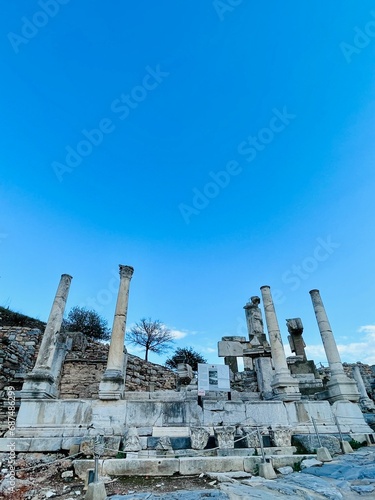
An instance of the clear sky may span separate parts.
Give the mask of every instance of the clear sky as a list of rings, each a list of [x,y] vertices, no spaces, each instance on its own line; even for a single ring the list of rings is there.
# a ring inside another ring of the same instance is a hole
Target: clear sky
[[[375,5],[373,1],[228,0],[99,1],[95,0],[20,0],[8,3],[0,20],[2,71],[0,155],[1,182],[0,261],[0,304],[46,321],[61,273],[73,275],[67,310],[76,304],[94,308],[111,323],[116,302],[118,263],[135,267],[130,294],[127,326],[145,316],[160,319],[176,332],[176,346],[192,346],[213,363],[218,361],[216,343],[224,335],[246,335],[243,306],[265,284],[271,285],[283,339],[287,345],[286,318],[301,317],[305,326],[304,336],[310,358],[326,361],[309,294],[314,287],[320,290],[344,361],[375,363],[374,161],[375,157]],[[151,356],[151,361],[162,362],[163,358]]]

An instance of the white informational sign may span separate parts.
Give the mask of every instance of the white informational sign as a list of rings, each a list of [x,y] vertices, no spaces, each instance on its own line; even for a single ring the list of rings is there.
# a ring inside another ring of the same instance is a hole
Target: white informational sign
[[[230,392],[230,383],[229,366],[225,365],[198,364],[198,391],[221,391]]]

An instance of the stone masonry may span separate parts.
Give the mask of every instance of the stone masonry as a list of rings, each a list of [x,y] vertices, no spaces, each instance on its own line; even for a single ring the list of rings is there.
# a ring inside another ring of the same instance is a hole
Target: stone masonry
[[[66,355],[60,386],[60,399],[79,398],[83,399],[97,398],[99,383],[106,367],[109,345],[89,339],[81,333],[68,334],[72,337],[72,350]],[[25,374],[31,371],[35,363],[39,350],[42,334],[41,330],[25,327],[0,326],[0,396],[6,386],[11,385],[17,390],[21,389]],[[138,357],[128,354],[128,360],[126,382],[126,390],[130,391],[167,390],[176,388],[176,376],[172,371],[162,366],[145,361]]]
[[[42,332],[38,329],[26,327],[10,326],[0,326],[0,392],[8,385],[12,385],[18,390],[22,384],[22,375],[32,370],[35,363],[42,336]]]

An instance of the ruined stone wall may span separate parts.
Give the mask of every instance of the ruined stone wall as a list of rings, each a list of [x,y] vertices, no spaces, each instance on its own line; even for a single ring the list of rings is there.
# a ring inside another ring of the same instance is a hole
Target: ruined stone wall
[[[64,363],[60,386],[60,399],[76,398],[89,399],[98,397],[99,382],[106,367],[109,345],[100,342],[87,339],[82,333],[67,333],[72,342],[72,349],[67,354]],[[21,390],[24,379],[24,374],[31,371],[35,363],[43,333],[39,330],[25,327],[0,326],[0,394],[6,385],[12,385],[17,390]],[[126,390],[137,391],[176,389],[176,378],[173,372],[162,366],[145,361],[135,356],[128,355]]]
[[[8,385],[12,385],[17,390],[21,388],[23,380],[23,374],[31,371],[35,363],[39,348],[42,336],[42,332],[38,329],[28,327],[10,326],[0,326],[0,392]]]
[[[80,337],[76,334],[73,343],[72,351],[68,353],[64,364],[60,387],[60,398],[65,399],[73,398],[84,399],[98,398],[98,394],[99,384],[106,367],[109,345],[94,341],[87,342],[87,339]],[[128,355],[125,390],[130,391],[146,391],[151,389],[158,390],[175,389],[176,385],[175,374],[162,366],[147,362],[135,356]]]

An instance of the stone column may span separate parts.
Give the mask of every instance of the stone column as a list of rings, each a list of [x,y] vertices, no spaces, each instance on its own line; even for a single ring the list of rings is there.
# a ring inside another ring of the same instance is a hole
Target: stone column
[[[274,399],[285,401],[293,401],[301,399],[298,380],[292,377],[288,368],[287,363],[275,310],[269,286],[262,286],[261,290],[265,312],[266,321],[270,342],[272,358],[275,371],[271,385],[274,395]]]
[[[112,331],[106,370],[102,378],[99,388],[99,398],[108,400],[118,399],[122,399],[124,390],[126,371],[125,367],[126,357],[126,348],[124,344],[125,336],[125,331],[130,281],[135,270],[129,266],[120,265],[120,282]]]
[[[375,405],[373,401],[369,398],[358,364],[353,367],[353,376],[355,381],[356,381],[360,396],[359,402],[361,407],[363,411],[375,411]]]
[[[31,373],[26,375],[24,384],[21,393],[21,398],[56,398],[58,390],[57,383],[65,353],[62,357],[61,352],[62,340],[60,336],[60,331],[72,277],[64,273],[61,277],[42,340],[35,365]]]
[[[338,350],[333,334],[320,294],[319,290],[313,289],[310,293],[318,325],[331,373],[331,378],[327,385],[328,393],[328,400],[332,402],[340,400],[346,400],[358,402],[359,396],[355,381],[348,378],[345,374]]]

